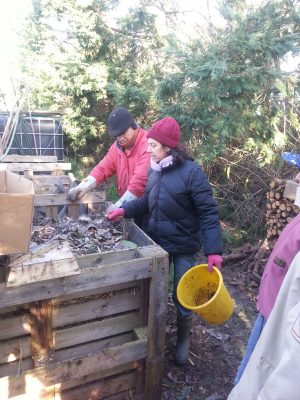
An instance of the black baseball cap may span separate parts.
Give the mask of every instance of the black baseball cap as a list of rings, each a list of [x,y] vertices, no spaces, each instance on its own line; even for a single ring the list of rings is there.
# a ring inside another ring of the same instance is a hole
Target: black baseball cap
[[[121,135],[125,133],[130,127],[134,129],[137,129],[137,125],[129,111],[127,109],[120,107],[118,107],[113,110],[109,116],[108,121],[108,132],[110,136],[116,137]]]

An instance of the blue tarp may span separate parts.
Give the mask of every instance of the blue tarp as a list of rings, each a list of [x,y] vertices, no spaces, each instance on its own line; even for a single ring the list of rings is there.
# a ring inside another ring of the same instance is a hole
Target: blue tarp
[[[283,160],[287,161],[290,164],[297,167],[299,170],[300,168],[300,154],[296,153],[286,152],[285,151],[282,155]]]

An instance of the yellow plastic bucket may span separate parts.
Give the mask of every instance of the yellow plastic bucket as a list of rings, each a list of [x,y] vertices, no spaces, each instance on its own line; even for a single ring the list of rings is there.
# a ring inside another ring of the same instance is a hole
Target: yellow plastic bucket
[[[233,312],[234,307],[234,303],[224,284],[222,274],[218,269],[214,267],[212,272],[208,272],[207,264],[201,264],[192,268],[185,273],[180,280],[177,289],[177,297],[182,306],[196,313],[208,322],[214,324],[220,324],[225,322],[229,319]]]

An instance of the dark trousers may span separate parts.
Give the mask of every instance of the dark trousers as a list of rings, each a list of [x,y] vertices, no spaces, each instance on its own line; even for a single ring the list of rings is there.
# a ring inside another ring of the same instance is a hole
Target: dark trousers
[[[192,311],[187,309],[180,304],[177,298],[177,287],[180,280],[184,273],[197,264],[197,259],[196,254],[169,254],[169,268],[173,262],[174,270],[174,275],[173,296],[173,300],[177,310],[178,316],[181,318],[186,318],[192,315]]]

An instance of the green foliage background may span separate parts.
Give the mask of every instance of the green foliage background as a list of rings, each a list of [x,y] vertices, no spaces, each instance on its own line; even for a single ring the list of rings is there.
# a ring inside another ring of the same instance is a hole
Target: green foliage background
[[[69,156],[78,159],[84,156],[91,156],[91,164],[99,160],[111,143],[106,131],[106,120],[112,108],[119,105],[130,109],[141,126],[148,127],[157,119],[166,115],[174,116],[181,125],[184,143],[188,144],[197,160],[202,163],[212,183],[223,214],[229,219],[233,216],[245,227],[253,217],[253,208],[257,214],[256,225],[262,225],[262,201],[269,178],[284,173],[280,155],[283,150],[299,151],[299,71],[285,72],[280,69],[281,61],[289,54],[300,56],[300,6],[298,1],[278,0],[266,1],[254,9],[242,0],[220,0],[219,9],[224,19],[224,28],[216,27],[209,21],[206,26],[200,24],[191,37],[183,35],[184,30],[174,1],[166,0],[163,4],[158,0],[140,0],[137,6],[129,9],[127,15],[111,18],[120,2],[104,0],[64,0],[33,0],[34,7],[24,33],[24,73],[31,84],[31,102],[36,108],[62,112]]]

